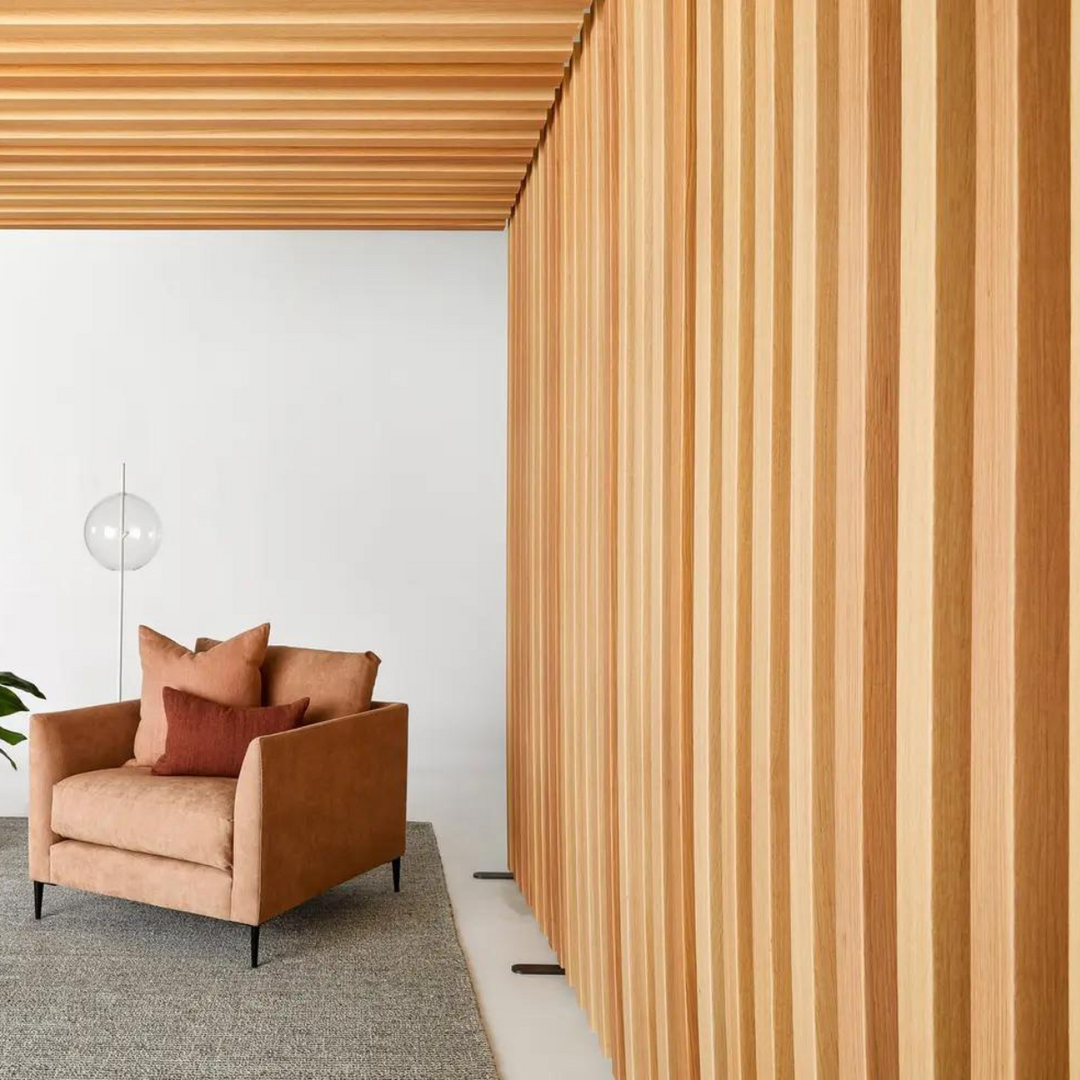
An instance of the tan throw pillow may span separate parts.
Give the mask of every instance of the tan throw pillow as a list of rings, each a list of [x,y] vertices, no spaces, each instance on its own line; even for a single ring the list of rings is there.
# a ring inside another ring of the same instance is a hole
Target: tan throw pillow
[[[302,724],[309,724],[365,711],[370,708],[380,658],[372,652],[355,653],[272,645],[267,650],[262,670],[263,684],[262,704],[272,706],[287,704],[303,697],[310,697],[310,703]],[[207,650],[221,647],[215,639],[199,638],[196,643],[196,652],[202,654]]]
[[[143,674],[140,721],[136,734],[134,747],[136,762],[141,765],[153,765],[165,751],[167,724],[162,694],[167,685],[225,705],[248,707],[261,705],[261,667],[267,648],[270,626],[266,623],[238,635],[207,652],[196,654],[177,643],[145,626],[140,626],[140,653]]]

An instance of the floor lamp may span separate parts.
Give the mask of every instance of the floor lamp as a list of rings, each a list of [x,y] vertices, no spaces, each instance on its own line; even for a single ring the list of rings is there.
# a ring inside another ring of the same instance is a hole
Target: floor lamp
[[[126,463],[121,463],[120,491],[101,500],[88,513],[84,526],[84,540],[89,553],[106,569],[118,572],[117,701],[123,700],[123,653],[125,573],[145,566],[158,551],[162,538],[161,520],[151,504],[126,490]]]

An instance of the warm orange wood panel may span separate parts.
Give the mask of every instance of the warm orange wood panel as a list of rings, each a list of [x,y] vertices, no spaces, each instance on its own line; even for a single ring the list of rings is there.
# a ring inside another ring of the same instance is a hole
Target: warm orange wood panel
[[[1068,554],[1069,480],[1064,464],[1069,456],[1069,260],[1069,16],[1070,0],[1044,0],[1018,6],[1019,79],[1018,218],[1017,434],[1016,565],[1015,834],[1016,1064],[1019,1075],[1064,1075],[1068,1067],[1067,888],[1068,829],[1064,811],[1068,797]]]

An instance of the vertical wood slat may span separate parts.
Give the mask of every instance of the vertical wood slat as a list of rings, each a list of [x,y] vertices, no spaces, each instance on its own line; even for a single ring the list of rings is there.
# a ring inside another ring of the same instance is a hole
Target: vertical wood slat
[[[1069,455],[1069,210],[1069,0],[1047,0],[1037,5],[1019,5],[1019,147],[1017,158],[1019,188],[1018,335],[1017,377],[1016,676],[1014,825],[1016,841],[1016,1061],[1019,1074],[1064,1075],[1068,1068],[1067,1012],[1068,836],[1065,813],[1068,797],[1068,549],[1069,479],[1064,465]]]
[[[935,445],[926,435],[934,429],[936,391],[935,306],[937,15],[935,0],[908,3],[903,11],[902,48],[906,61],[903,96],[901,227],[904,239],[901,261],[902,290],[900,396],[898,511],[906,532],[898,551],[897,650],[897,861],[905,870],[897,881],[898,992],[898,1063],[901,1076],[916,1078],[933,1055],[935,990],[933,971],[933,844],[934,606]]]
[[[721,552],[719,602],[720,611],[721,865],[728,1073],[735,1076],[753,1073],[755,1049],[752,968],[744,964],[750,948],[744,930],[745,892],[740,888],[739,839],[747,824],[739,799],[739,674],[747,641],[740,631],[740,578],[746,579],[745,561],[749,553],[743,532],[746,503],[741,441],[743,363],[740,349],[745,288],[748,278],[743,258],[750,245],[744,242],[745,102],[745,9],[730,4],[724,8],[723,45],[723,258],[721,322]]]
[[[814,476],[813,664],[814,668],[813,772],[814,789],[814,948],[819,1072],[826,1077],[839,1073],[839,1046],[837,968],[837,907],[835,774],[842,765],[836,757],[836,593],[834,585],[836,572],[837,394],[837,353],[839,326],[839,0],[818,0],[817,218],[816,271],[815,405],[816,445]]]
[[[921,1076],[931,1061],[941,1077],[963,1072],[969,1060],[968,834],[967,829],[970,690],[971,452],[974,196],[973,17],[966,3],[910,5],[905,12],[904,55],[912,58],[904,85],[902,267],[900,518],[906,525],[900,537],[897,746],[898,865],[907,869],[898,880],[900,1065],[903,1075]]]
[[[692,394],[694,403],[693,582],[693,705],[693,850],[699,1058],[699,1074],[704,1077],[724,1075],[728,1034],[724,985],[721,887],[720,610],[714,599],[719,590],[721,467],[721,372],[715,358],[720,356],[723,258],[722,199],[723,171],[719,148],[723,130],[722,66],[723,20],[720,8],[709,0],[698,0],[694,11],[696,35],[696,149],[694,305],[694,357]]]
[[[792,273],[791,430],[791,490],[799,495],[791,500],[789,661],[790,897],[794,1074],[799,1077],[817,1077],[819,1060],[817,1021],[818,988],[815,976],[816,904],[815,840],[814,701],[816,686],[814,663],[814,566],[819,553],[815,545],[814,518],[817,502],[813,472],[820,436],[814,420],[818,399],[816,380],[817,303],[816,258],[818,229],[817,142],[818,14],[815,3],[795,4],[793,16]]]
[[[508,772],[511,861],[621,1077],[1061,1075],[1068,1057],[1068,970],[1080,955],[1068,910],[1066,801],[1078,786],[1068,752],[1070,685],[1080,664],[1070,632],[1070,440],[1071,231],[1069,6],[1064,0],[1024,6],[1020,0],[601,0],[589,22],[511,224]]]
[[[751,730],[751,813],[753,946],[755,1001],[756,1059],[758,1069],[768,1077],[777,1073],[774,989],[774,950],[784,931],[773,924],[773,794],[771,782],[774,732],[772,603],[774,552],[773,540],[774,362],[774,245],[765,241],[755,247],[754,288],[752,503],[751,545],[755,554],[751,574],[751,711],[755,721]],[[774,235],[776,125],[775,74],[776,0],[759,0],[754,6],[754,236],[764,238]]]
[[[972,712],[971,971],[972,1068],[976,1075],[1015,1076],[1015,972],[1014,905],[1015,856],[1011,798],[1014,783],[1015,629],[1016,411],[1017,291],[1017,205],[1015,151],[1018,135],[1016,101],[1017,10],[983,0],[977,4],[977,100],[986,106],[977,113],[977,197],[974,415]]]
[[[836,769],[836,921],[845,931],[837,934],[839,1074],[861,1080],[866,1074],[865,936],[863,822],[864,687],[865,533],[866,436],[865,423],[867,340],[866,332],[868,119],[867,81],[868,17],[865,0],[839,0],[839,249],[837,411],[836,522],[836,703],[836,760],[844,765]]]
[[[866,640],[864,660],[864,817],[867,1026],[869,1072],[874,1077],[893,1077],[897,1071],[896,803],[896,633],[898,519],[897,514],[897,386],[899,361],[900,223],[900,0],[875,0],[869,6],[869,128],[867,309],[866,490]]]
[[[1074,751],[1080,736],[1080,634],[1069,633],[1069,647],[1069,864],[1068,977],[1071,984],[1080,978],[1080,922],[1074,917],[1080,892],[1080,811],[1080,755]],[[1080,0],[1071,0],[1070,14],[1071,24],[1069,92],[1070,123],[1070,314],[1080,307],[1080,146]],[[1080,609],[1080,438],[1070,437],[1069,601],[1070,614]],[[1080,425],[1080,329],[1074,322],[1070,327],[1070,434]],[[1072,990],[1069,995],[1068,1037],[1070,1049],[1080,1045],[1080,995]],[[1070,1078],[1079,1072],[1070,1059]]]

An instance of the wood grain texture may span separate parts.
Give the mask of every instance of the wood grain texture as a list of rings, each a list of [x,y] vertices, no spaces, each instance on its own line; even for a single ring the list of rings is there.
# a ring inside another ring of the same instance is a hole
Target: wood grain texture
[[[935,307],[937,16],[935,0],[908,3],[903,11],[902,44],[906,65],[903,85],[901,265],[900,394],[898,513],[906,528],[898,550],[897,655],[897,863],[906,869],[897,879],[899,1070],[902,1077],[922,1077],[925,1063],[933,1058],[935,989],[933,975],[933,760],[935,443],[924,434],[933,430],[936,394]]]
[[[506,220],[538,142],[583,19],[586,0],[336,0],[302,5],[256,0],[182,0],[172,5],[142,5],[123,0],[88,3],[32,3],[0,11],[0,158],[8,185],[0,198],[0,227],[88,228],[286,227],[341,228],[392,227],[496,227]],[[406,180],[419,213],[407,213],[391,197],[396,188],[368,189],[341,154],[358,163],[401,164],[388,178]],[[491,191],[479,219],[442,184],[462,170],[474,178],[505,183]],[[277,189],[264,183],[292,163],[307,182],[334,180],[336,202]],[[64,187],[43,193],[36,181],[39,172],[64,179]],[[207,180],[227,168],[236,198]],[[172,185],[178,177],[191,181],[190,207]],[[115,182],[104,192],[91,182],[104,176]],[[257,210],[241,203],[244,195],[259,196]],[[424,171],[424,161],[440,163],[443,172]],[[366,198],[362,206],[347,201],[349,194]]]
[[[815,513],[817,506],[814,471],[820,433],[814,420],[818,403],[815,360],[818,325],[816,256],[818,228],[817,139],[817,47],[818,13],[816,3],[795,4],[793,16],[793,188],[792,217],[791,490],[800,496],[790,501],[789,733],[790,897],[793,1034],[793,1058],[797,1077],[818,1077],[817,982],[815,975],[815,813],[814,728],[815,708],[814,621]]]
[[[695,204],[696,262],[694,269],[694,347],[693,396],[694,410],[693,601],[693,812],[696,963],[698,985],[697,1008],[700,1076],[720,1076],[725,1068],[728,1038],[724,981],[721,843],[720,610],[715,600],[719,590],[720,569],[722,373],[717,359],[721,354],[723,247],[723,172],[721,150],[723,127],[723,13],[708,0],[699,0],[695,8],[697,97],[696,102],[696,177]]]
[[[1075,269],[1077,25],[1070,0],[605,0],[593,10],[510,223],[509,808],[511,863],[621,1079],[1075,1076],[1068,1047],[1080,1016],[1068,977],[1077,971],[1078,773],[1069,738],[1076,730],[1076,492]],[[486,207],[491,196],[457,173],[456,206]]]
[[[841,765],[835,772],[837,947],[838,1012],[838,1059],[840,1074],[860,1079],[867,1075],[866,954],[863,829],[864,685],[866,578],[865,504],[867,461],[866,413],[868,350],[867,328],[868,234],[868,12],[864,0],[839,0],[839,148],[837,429],[835,627],[836,759]]]
[[[1064,1076],[1068,1068],[1067,887],[1068,830],[1064,812],[1068,798],[1068,549],[1069,479],[1063,464],[1069,457],[1069,245],[1067,223],[1069,212],[1069,0],[1046,0],[1038,5],[1018,5],[1019,128],[1018,178],[1018,283],[1016,569],[1015,831],[1016,1067],[1019,1075]]]
[[[975,1075],[1016,1076],[1015,1037],[1015,840],[1013,798],[1015,775],[1016,657],[1016,483],[1018,308],[1018,181],[1015,154],[1018,137],[1017,11],[1014,6],[981,0],[976,7],[976,98],[978,103],[976,157],[978,215],[976,229],[973,519],[971,773],[972,846],[971,851],[971,982],[972,1068]]]
[[[975,218],[975,12],[969,0],[939,0],[937,31],[935,311],[934,519],[933,732],[933,874],[934,1054],[935,1076],[965,1075],[970,1061],[970,793],[972,586],[972,520]]]
[[[1071,985],[1080,987],[1080,755],[1074,751],[1080,743],[1080,634],[1071,633],[1072,613],[1080,609],[1080,438],[1071,434],[1080,424],[1080,325],[1073,319],[1070,326],[1070,447],[1069,595],[1070,617],[1069,654],[1069,758],[1068,977]],[[1070,143],[1070,315],[1080,308],[1080,142],[1080,0],[1072,0],[1070,11],[1070,65],[1069,88]],[[1069,995],[1068,1037],[1070,1050],[1080,1044],[1080,995],[1072,990]],[[1080,1054],[1070,1054],[1069,1078],[1080,1076]]]

